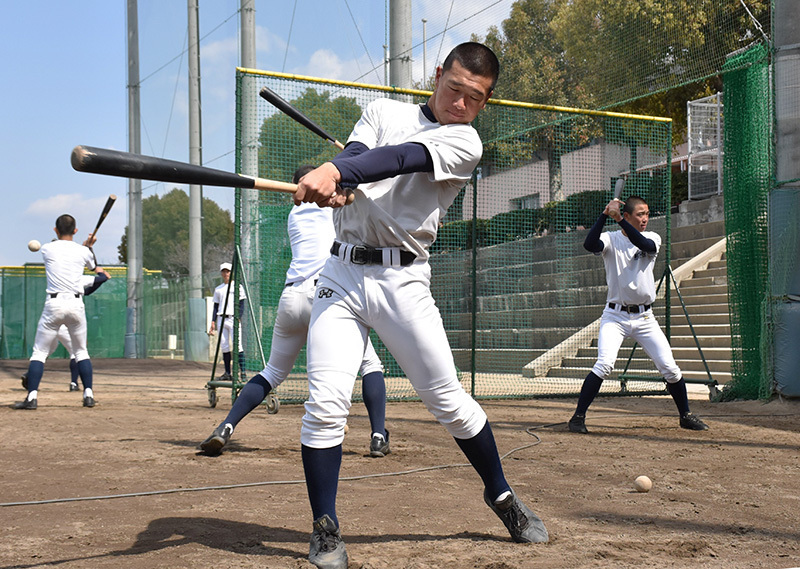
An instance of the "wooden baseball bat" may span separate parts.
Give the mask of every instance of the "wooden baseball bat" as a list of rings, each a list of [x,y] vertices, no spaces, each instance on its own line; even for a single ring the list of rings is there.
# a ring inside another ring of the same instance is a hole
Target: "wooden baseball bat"
[[[307,116],[276,93],[267,87],[263,87],[260,92],[260,96],[272,104],[288,116],[322,138],[328,141],[341,150],[344,149],[344,145],[333,137]]]
[[[296,184],[287,183],[233,173],[197,165],[121,151],[79,145],[72,150],[71,165],[77,171],[154,181],[212,186],[233,187],[290,193],[295,193]]]
[[[626,181],[622,178],[618,178],[615,183],[615,187],[613,195],[613,199],[616,200],[620,198],[623,189]]]
[[[97,232],[107,216],[114,204],[117,198],[115,194],[111,194],[108,198],[106,203],[99,218],[95,228],[92,234],[95,238]]]

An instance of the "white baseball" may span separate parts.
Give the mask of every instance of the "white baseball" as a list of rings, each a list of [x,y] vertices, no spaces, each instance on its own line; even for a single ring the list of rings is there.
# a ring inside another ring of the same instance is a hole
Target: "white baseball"
[[[33,239],[28,242],[28,247],[30,251],[35,252],[39,250],[41,246],[41,243],[37,240]]]
[[[638,493],[639,492],[644,493],[649,492],[652,487],[652,482],[650,478],[646,476],[642,475],[637,477],[634,481],[634,487]]]

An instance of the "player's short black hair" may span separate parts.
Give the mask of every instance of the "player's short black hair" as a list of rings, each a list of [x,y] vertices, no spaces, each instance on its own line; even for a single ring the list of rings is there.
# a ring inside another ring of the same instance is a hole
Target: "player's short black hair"
[[[308,173],[316,168],[315,166],[306,164],[307,165],[302,165],[297,168],[293,175],[292,179],[292,183],[297,184],[302,177]]]
[[[57,218],[55,225],[57,232],[59,236],[71,235],[74,233],[76,226],[76,222],[73,216],[67,214],[63,214]]]
[[[442,66],[443,72],[450,69],[454,61],[458,61],[467,71],[478,76],[492,78],[491,91],[495,87],[499,74],[499,63],[498,59],[492,50],[483,44],[476,42],[465,42],[457,46],[449,53]]]
[[[640,196],[636,195],[632,195],[627,198],[621,212],[624,213],[632,214],[636,206],[641,204],[648,205],[644,198]]]

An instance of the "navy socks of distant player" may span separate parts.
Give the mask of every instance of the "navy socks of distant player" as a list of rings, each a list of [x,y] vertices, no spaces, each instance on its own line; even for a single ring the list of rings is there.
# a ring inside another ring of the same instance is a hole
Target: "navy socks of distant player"
[[[37,391],[43,374],[44,367],[44,363],[36,360],[30,360],[27,375],[27,388],[29,393],[32,392]]]
[[[362,394],[369,418],[372,433],[380,434],[386,437],[385,422],[385,409],[386,391],[384,377],[382,372],[377,371],[362,376]]]
[[[505,479],[495,441],[488,419],[485,425],[478,435],[469,439],[463,439],[455,438],[457,443],[483,481],[488,496],[495,500],[506,492],[510,491],[510,486]]]
[[[684,416],[690,412],[686,385],[685,381],[682,377],[678,382],[672,383],[667,382],[667,389],[674,401],[679,411],[680,416]]]
[[[231,352],[223,352],[223,358],[225,373],[229,375],[231,374],[231,365],[232,357]]]
[[[584,417],[590,405],[600,390],[603,380],[591,371],[586,377],[582,386],[578,400],[575,415],[582,416]]]
[[[79,375],[78,366],[76,361],[73,357],[70,361],[69,365],[71,376],[71,383],[77,384],[78,379]]]
[[[338,528],[339,524],[335,509],[339,475],[342,457],[342,444],[333,447],[324,449],[317,449],[301,445],[301,452],[308,494],[314,521],[326,514],[331,518]]]
[[[238,360],[240,371],[240,378],[244,378],[246,374],[245,371],[245,359],[244,352],[239,352],[238,355]]]
[[[90,358],[77,362],[78,371],[84,388],[84,397],[93,396],[92,392],[93,380],[93,370]]]
[[[250,379],[240,391],[227,416],[221,425],[230,423],[234,429],[243,418],[260,404],[271,391],[271,387],[267,380],[260,374],[256,374],[253,378]]]

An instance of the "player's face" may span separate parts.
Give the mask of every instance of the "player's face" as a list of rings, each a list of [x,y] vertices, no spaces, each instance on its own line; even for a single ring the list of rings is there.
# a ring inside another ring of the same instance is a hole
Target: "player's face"
[[[224,269],[220,271],[223,279],[223,281],[226,285],[229,282],[230,278],[230,270]]]
[[[466,70],[458,61],[454,61],[450,69],[445,72],[439,67],[436,73],[436,85],[433,94],[430,99],[429,104],[438,122],[443,125],[450,124],[466,124],[474,120],[480,110],[483,109],[491,94],[492,79],[474,74]]]
[[[635,206],[633,212],[624,214],[624,218],[636,229],[641,232],[645,230],[649,220],[649,208],[647,204],[640,203]]]

